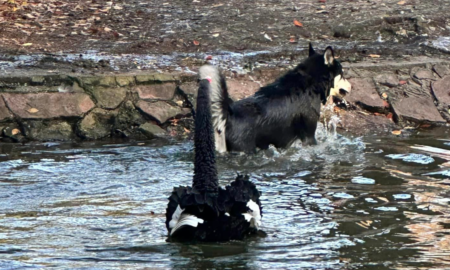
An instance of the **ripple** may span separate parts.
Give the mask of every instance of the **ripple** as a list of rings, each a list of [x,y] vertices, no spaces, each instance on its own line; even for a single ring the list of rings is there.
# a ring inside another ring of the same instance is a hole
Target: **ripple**
[[[380,211],[391,212],[398,211],[398,208],[396,207],[388,207],[380,206],[382,207],[373,208],[376,210]]]
[[[357,184],[371,185],[375,184],[375,180],[373,179],[360,176],[352,178],[351,182]]]
[[[394,194],[393,197],[394,199],[399,200],[407,200],[411,198],[412,196],[409,194]]]
[[[224,244],[179,244],[166,242],[165,213],[168,197],[174,186],[191,184],[193,173],[193,142],[168,145],[154,145],[150,141],[141,146],[122,144],[82,144],[73,148],[62,143],[56,147],[21,146],[18,153],[8,155],[15,158],[0,163],[0,236],[4,241],[2,257],[0,268],[50,267],[66,269],[138,269],[149,264],[156,268],[204,269],[208,268],[279,269],[353,269],[385,267],[387,262],[394,264],[401,262],[407,268],[418,260],[421,247],[415,244],[415,236],[406,234],[406,226],[418,228],[411,220],[418,224],[427,219],[434,220],[438,211],[423,210],[439,202],[444,208],[448,201],[435,199],[436,194],[446,194],[447,180],[434,181],[425,175],[430,168],[408,166],[407,174],[397,174],[405,168],[395,168],[395,164],[389,164],[385,169],[386,159],[383,155],[374,155],[371,150],[385,147],[385,141],[368,141],[369,150],[362,138],[349,138],[341,135],[323,136],[319,126],[319,146],[303,147],[299,144],[288,150],[271,149],[251,155],[233,153],[219,156],[217,162],[221,185],[225,185],[236,178],[236,172],[246,172],[262,193],[263,215],[262,229],[266,232],[267,237],[256,237]],[[435,233],[445,233],[442,228],[448,225],[444,218]],[[393,141],[399,150],[407,152],[407,146]],[[19,156],[21,152],[36,153]],[[393,173],[400,181],[393,181]],[[418,215],[414,219],[404,215]]]
[[[434,162],[435,160],[431,157],[426,155],[420,154],[391,154],[385,156],[392,159],[400,159],[406,162],[416,163],[421,164],[430,164]]]

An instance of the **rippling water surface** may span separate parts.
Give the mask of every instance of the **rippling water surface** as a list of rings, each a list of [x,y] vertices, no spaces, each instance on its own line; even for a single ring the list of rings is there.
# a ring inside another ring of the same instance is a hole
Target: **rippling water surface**
[[[285,151],[270,149],[251,156],[233,153],[218,158],[218,167],[222,186],[234,179],[237,172],[248,173],[262,192],[263,216],[263,229],[268,236],[221,244],[179,244],[166,242],[164,215],[168,196],[173,186],[190,185],[193,171],[193,146],[191,142],[170,144],[153,141],[137,143],[113,144],[90,143],[76,144],[60,144],[54,143],[25,145],[13,144],[0,145],[0,269],[48,268],[69,269],[212,268],[284,269],[288,268],[319,269],[450,269],[450,145],[446,131],[436,131],[405,138],[355,138],[340,136],[335,137],[319,134],[319,146],[304,148],[297,146]]]

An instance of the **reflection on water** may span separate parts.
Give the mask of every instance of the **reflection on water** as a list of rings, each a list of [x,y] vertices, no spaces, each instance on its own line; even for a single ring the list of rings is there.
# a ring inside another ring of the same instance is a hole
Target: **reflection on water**
[[[0,144],[0,269],[44,268],[139,269],[144,267],[157,268],[212,268],[275,269],[284,268],[333,269],[411,269],[450,268],[450,183],[449,174],[450,148],[448,141],[435,139],[438,135],[432,133],[405,139],[381,138],[350,138],[337,135],[328,137],[319,129],[318,134],[320,145],[303,148],[299,145],[283,152],[272,148],[251,156],[235,153],[219,156],[218,163],[222,186],[234,179],[237,172],[248,173],[263,193],[263,229],[268,235],[228,243],[190,244],[167,243],[164,222],[166,200],[173,186],[190,184],[193,167],[192,142],[169,145],[157,142],[110,144],[93,143],[75,144],[34,144],[30,145]]]

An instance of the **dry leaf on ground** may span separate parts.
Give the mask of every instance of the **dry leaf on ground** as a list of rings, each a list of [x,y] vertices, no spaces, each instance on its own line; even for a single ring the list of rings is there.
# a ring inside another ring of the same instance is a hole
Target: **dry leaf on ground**
[[[303,24],[297,20],[294,20],[294,25],[299,27],[303,27]]]

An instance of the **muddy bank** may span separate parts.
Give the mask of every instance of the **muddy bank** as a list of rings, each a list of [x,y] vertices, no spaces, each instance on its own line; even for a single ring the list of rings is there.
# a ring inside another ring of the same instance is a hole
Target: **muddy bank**
[[[329,45],[333,45],[342,61],[352,63],[370,60],[372,55],[379,55],[382,60],[403,60],[407,57],[426,56],[436,58],[447,58],[450,50],[450,3],[445,0],[368,1],[352,0],[303,1],[275,0],[246,1],[240,0],[220,3],[208,0],[183,1],[179,0],[164,2],[153,0],[147,1],[127,0],[109,1],[105,0],[91,1],[19,1],[0,3],[0,69],[7,71],[18,69],[46,69],[80,73],[139,70],[149,70],[165,72],[188,72],[192,66],[208,57],[230,70],[240,71],[261,67],[282,68],[301,59],[309,42],[322,49]]]
[[[185,52],[268,50],[275,48],[291,49],[305,45],[308,41],[334,43],[344,42],[350,47],[362,45],[354,52],[361,53],[368,44],[380,42],[418,45],[424,41],[450,35],[449,26],[449,2],[444,0],[370,1],[350,0],[304,1],[274,0],[217,2],[209,0],[184,1],[180,0],[165,2],[153,0],[146,1],[130,0],[109,1],[105,0],[91,1],[25,1],[17,0],[0,4],[1,45],[0,52],[11,54],[47,53],[66,52],[77,53],[95,50],[113,54],[134,53],[143,54]],[[406,53],[389,50],[391,54],[401,55]],[[425,53],[413,46],[415,53]],[[295,26],[294,19],[300,23]]]
[[[188,138],[191,134],[193,126],[191,109],[194,105],[197,86],[195,73],[153,73],[138,71],[131,73],[92,75],[31,70],[0,75],[0,122],[1,140],[18,142],[30,140],[44,141],[61,140],[94,140],[112,137],[139,139],[162,137]],[[352,92],[345,97],[346,102],[332,108],[328,106],[322,113],[326,122],[334,115],[339,119],[337,125],[339,129],[357,135],[384,134],[407,134],[416,129],[438,125],[445,125],[450,119],[449,109],[450,105],[449,91],[450,87],[450,62],[442,59],[419,57],[402,62],[394,61],[368,61],[344,65],[346,76],[352,84]],[[271,82],[282,73],[284,69],[259,68],[244,74],[226,71],[231,97],[236,100],[252,95],[260,86]],[[196,71],[199,66],[191,68]]]

